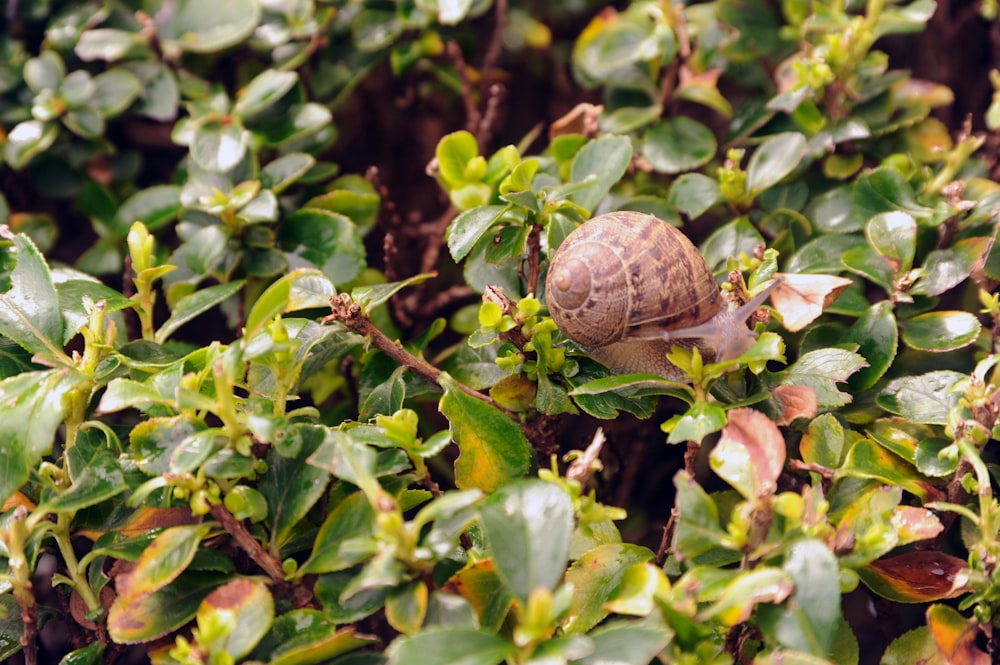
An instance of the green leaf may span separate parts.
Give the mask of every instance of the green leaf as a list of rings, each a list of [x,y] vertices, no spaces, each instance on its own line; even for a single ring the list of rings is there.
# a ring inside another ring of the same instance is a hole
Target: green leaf
[[[363,493],[357,491],[339,503],[327,516],[316,536],[310,557],[299,569],[299,574],[334,572],[346,569],[368,559],[375,554],[377,544],[372,535],[375,530],[375,511]]]
[[[844,476],[877,480],[887,485],[904,489],[919,497],[924,498],[928,495],[929,486],[925,477],[917,471],[913,465],[868,438],[864,438],[857,441],[850,449],[843,466],[838,473]]]
[[[114,231],[117,236],[124,238],[133,224],[137,221],[142,222],[151,232],[163,227],[175,219],[182,209],[181,198],[181,188],[175,185],[157,185],[141,189],[124,201],[116,212],[114,222]]]
[[[925,665],[948,665],[945,659],[938,649],[928,625],[924,625],[907,632],[895,638],[886,649],[882,656],[880,665],[911,665],[916,662]]]
[[[676,504],[678,512],[678,517],[674,540],[674,547],[680,556],[690,559],[718,547],[727,534],[721,525],[718,508],[713,500],[687,472],[681,471],[674,477],[674,483],[677,490]]]
[[[204,423],[190,415],[186,414],[172,417],[159,417],[149,418],[136,425],[129,434],[135,463],[142,471],[151,476],[156,476],[169,472],[171,459],[175,450],[185,439],[206,427]]]
[[[753,255],[754,248],[764,241],[760,233],[746,216],[740,216],[730,222],[719,227],[702,243],[700,250],[709,266],[714,267],[724,265],[729,257],[738,257],[742,254],[749,256]]]
[[[465,258],[476,245],[500,219],[507,210],[507,206],[490,205],[472,208],[461,213],[449,224],[445,236],[452,257],[457,263]]]
[[[593,177],[593,186],[575,192],[568,197],[570,201],[590,211],[594,210],[599,202],[607,195],[611,188],[625,173],[632,159],[632,143],[627,137],[621,136],[607,135],[586,143],[575,155],[570,170],[570,180],[575,183],[581,183]]]
[[[59,665],[100,665],[107,644],[100,642],[95,642],[87,646],[77,649],[67,654],[59,661]],[[4,657],[2,650],[2,646],[0,646],[0,657]]]
[[[105,130],[105,123],[103,115],[95,108],[88,106],[83,106],[66,113],[62,118],[62,122],[68,129],[81,138],[95,140],[101,137]]]
[[[424,622],[426,616],[428,601],[428,590],[426,584],[420,580],[403,586],[390,595],[386,602],[385,609],[386,619],[394,629],[404,634],[414,634],[420,629]]]
[[[293,213],[286,218],[279,232],[278,239],[281,249],[298,257],[321,269],[334,284],[344,284],[356,278],[366,266],[365,257],[365,248],[357,228],[349,218],[339,213],[313,208],[306,208]]]
[[[202,601],[197,610],[196,619],[200,631],[199,646],[208,649],[213,655],[226,654],[235,662],[249,654],[269,629],[274,618],[274,601],[264,581],[241,578],[231,581],[214,590]]]
[[[790,575],[784,570],[771,567],[762,566],[753,570],[739,573],[735,578],[728,582],[718,600],[699,614],[702,620],[711,618],[726,626],[734,626],[748,620],[755,606],[760,603],[776,603],[784,601],[794,590],[794,584]]]
[[[604,607],[617,593],[627,570],[632,565],[653,559],[653,553],[645,547],[624,543],[612,543],[598,546],[584,553],[566,572],[566,581],[574,586],[569,618],[565,624],[565,630],[571,632],[586,633],[603,620],[610,612]]]
[[[414,635],[397,639],[388,647],[389,665],[495,665],[515,656],[518,649],[511,643],[494,633],[471,628],[447,627],[445,628],[430,628]]]
[[[272,665],[308,665],[329,662],[338,656],[373,642],[374,638],[356,634],[353,628],[338,629],[337,625],[323,616],[320,611],[309,609],[295,609],[276,618],[269,632],[251,654],[250,661],[264,661]]]
[[[121,60],[135,47],[141,45],[143,41],[140,35],[134,32],[112,28],[98,28],[83,31],[74,49],[75,54],[82,60],[86,62],[101,60],[108,62],[115,62]]]
[[[902,377],[889,383],[877,398],[878,404],[887,410],[902,416],[911,422],[929,424],[948,424],[948,412],[957,405],[961,395],[950,390],[954,385],[967,377],[961,373],[949,370],[938,370],[915,376]]]
[[[687,116],[680,115],[665,120],[647,131],[641,145],[641,154],[659,173],[674,174],[692,170],[707,163],[716,155],[717,143],[715,136],[709,128]]]
[[[85,299],[89,299],[92,303],[103,302],[105,315],[134,306],[133,301],[115,290],[99,282],[88,279],[68,279],[57,284],[60,306],[64,318],[63,343],[68,343],[88,323],[90,315],[85,304]]]
[[[600,122],[601,131],[608,134],[626,134],[637,131],[657,121],[661,117],[663,110],[659,104],[647,106],[628,106],[617,108],[601,115]]]
[[[588,634],[593,643],[593,651],[584,657],[570,661],[574,665],[645,665],[654,661],[656,657],[667,645],[672,635],[666,628],[638,623],[620,621],[603,626]]]
[[[801,539],[792,544],[787,551],[782,567],[795,583],[795,590],[791,597],[780,605],[763,605],[758,609],[761,629],[786,647],[823,657],[829,654],[841,620],[841,594],[837,558],[823,542],[813,539]]]
[[[781,385],[804,385],[813,389],[816,394],[818,406],[823,409],[842,406],[851,402],[853,396],[836,388],[836,383],[847,381],[852,374],[867,365],[865,359],[857,353],[838,348],[828,348],[809,352],[803,355],[792,365],[787,368],[781,378]]]
[[[299,79],[298,74],[293,71],[280,71],[272,69],[268,69],[255,77],[243,88],[233,108],[233,114],[245,119],[250,118],[263,112],[270,108],[295,86]]]
[[[199,124],[194,131],[189,147],[191,158],[197,166],[214,173],[224,173],[234,168],[243,161],[251,141],[251,133],[237,124],[230,124],[219,121],[210,121]]]
[[[786,132],[767,137],[750,157],[747,168],[746,190],[749,194],[754,195],[776,185],[800,165],[805,155],[807,144],[805,136],[797,132]]]
[[[369,313],[375,308],[387,302],[397,293],[407,287],[421,284],[436,276],[436,273],[425,273],[412,276],[404,280],[388,283],[354,287],[351,292],[351,299],[360,304],[365,312]]]
[[[3,443],[4,454],[0,458],[0,500],[6,501],[8,497],[23,486],[44,455],[51,452],[56,432],[67,415],[69,395],[84,381],[83,377],[58,370],[46,370],[22,373],[0,382],[0,401],[4,406],[3,416],[0,420],[0,439]]]
[[[976,341],[981,331],[981,325],[974,313],[962,311],[935,311],[926,313],[904,320],[902,326],[902,339],[909,347],[920,351],[944,352],[962,348]]]
[[[170,317],[160,326],[155,335],[155,343],[164,344],[174,332],[190,320],[220,304],[241,290],[245,282],[241,279],[236,281],[215,285],[202,289],[183,297],[173,305]]]
[[[890,260],[878,252],[868,244],[848,248],[841,257],[842,264],[849,270],[866,278],[873,283],[881,287],[888,293],[895,293],[894,280],[896,273]]]
[[[871,306],[851,327],[843,337],[844,342],[858,344],[857,353],[866,359],[868,366],[860,369],[847,380],[854,393],[869,389],[875,385],[892,364],[898,350],[898,329],[892,305],[889,301],[881,301]]]
[[[294,528],[325,493],[330,473],[305,462],[323,440],[324,431],[320,427],[300,425],[299,429],[303,438],[303,447],[295,458],[284,458],[273,449],[269,450],[266,458],[268,470],[261,476],[257,489],[267,498],[269,511],[267,521],[270,528],[270,546],[272,551],[278,551],[290,538]]]
[[[471,174],[467,171],[470,162],[479,156],[479,149],[474,136],[469,131],[461,130],[446,135],[438,142],[435,154],[440,174],[445,183],[453,187],[469,182]],[[471,180],[478,180],[478,178],[471,178]]]
[[[127,604],[121,595],[117,597],[108,612],[107,624],[109,636],[118,644],[133,644],[152,641],[181,627],[194,617],[203,598],[227,579],[229,575],[216,572],[186,571],[170,584],[153,593],[132,599]]]
[[[606,369],[597,364],[581,359],[579,371],[574,375],[566,379],[567,386],[571,389],[569,393],[580,408],[588,414],[601,419],[612,419],[617,417],[621,410],[631,413],[639,418],[649,418],[655,408],[655,395],[664,394],[677,396],[684,400],[688,395],[689,387],[684,384],[670,381],[656,375],[643,374],[610,375]]]
[[[718,180],[709,177],[700,173],[685,173],[677,178],[671,185],[667,196],[668,202],[693,220],[721,201],[721,194]]]
[[[316,163],[315,158],[309,154],[298,152],[281,155],[263,167],[260,174],[261,186],[278,194],[305,175]]]
[[[506,484],[480,503],[480,520],[498,575],[523,604],[537,586],[553,590],[562,577],[565,570],[574,523],[574,510],[572,500],[559,485],[536,479],[528,479]]]
[[[248,340],[258,333],[276,317],[285,313],[305,309],[329,307],[329,299],[335,294],[335,290],[329,279],[318,270],[309,268],[300,268],[292,271],[271,284],[257,299],[248,313],[244,329],[244,337]]]
[[[449,581],[455,588],[458,594],[474,608],[479,620],[479,627],[498,631],[503,623],[514,600],[514,595],[498,576],[492,559],[485,559],[469,565],[457,572]]]
[[[800,442],[799,448],[803,461],[810,464],[817,464],[829,469],[839,468],[846,452],[844,428],[832,413],[825,413],[814,418]]]
[[[977,260],[984,255],[988,242],[987,238],[978,237],[962,239],[945,249],[934,250],[928,254],[921,267],[924,273],[908,293],[933,296],[942,294],[961,283],[970,275]]]
[[[918,221],[929,218],[931,211],[918,202],[911,186],[897,170],[889,167],[881,167],[858,177],[853,188],[853,206],[857,215],[866,222],[879,213],[901,211],[908,213]]]
[[[161,62],[139,61],[128,61],[119,66],[130,70],[141,82],[141,95],[133,108],[134,112],[160,122],[166,122],[177,118],[180,94],[177,80],[172,70]]]
[[[684,413],[674,416],[663,424],[663,430],[669,432],[667,442],[672,444],[689,441],[700,442],[705,436],[721,430],[726,425],[726,414],[724,409],[716,403],[704,402],[697,402]]]
[[[200,543],[210,530],[210,525],[194,524],[170,527],[164,530],[146,547],[129,576],[126,583],[118,583],[118,598],[123,605],[127,606],[169,585],[186,569],[193,559]]]
[[[35,156],[48,150],[59,135],[59,125],[54,122],[43,122],[39,120],[26,120],[15,125],[8,134],[4,147],[4,158],[15,170],[19,170],[26,166]]]
[[[362,235],[368,233],[376,223],[381,200],[373,185],[368,181],[354,175],[345,175],[336,180],[327,187],[330,191],[308,200],[303,207],[313,207],[332,211],[345,215],[353,221]]]
[[[21,608],[11,592],[0,594],[0,659],[8,659],[22,650],[22,646],[20,640],[25,631],[21,616]]]
[[[177,0],[171,4],[171,11],[157,12],[154,16],[157,37],[167,46],[195,53],[214,53],[236,45],[250,37],[261,20],[261,5],[254,0],[221,0],[211,3],[206,3],[199,0]]]
[[[55,50],[44,50],[38,57],[29,59],[24,63],[23,72],[24,83],[36,94],[46,89],[56,89],[65,76],[65,66],[61,58]]]
[[[90,101],[104,117],[116,116],[128,109],[141,94],[142,88],[140,81],[131,73],[125,69],[117,68],[98,74],[94,79],[95,90]]]
[[[897,274],[903,273],[911,268],[916,249],[917,223],[910,214],[900,211],[892,211],[875,215],[866,224],[865,233],[870,245],[880,254],[886,257]]]
[[[108,448],[106,438],[91,428],[80,432],[74,445],[65,452],[66,460],[71,473],[72,484],[52,497],[46,497],[42,503],[49,512],[67,512],[80,510],[89,506],[96,505],[129,489],[122,469],[117,460],[117,455]]]
[[[47,263],[30,238],[22,233],[7,238],[13,242],[15,266],[9,277],[10,288],[0,295],[0,333],[16,342],[30,352],[51,355],[52,351],[61,352],[63,336],[63,320],[60,312],[58,295]]]
[[[439,403],[439,409],[449,421],[452,438],[458,445],[461,454],[455,462],[455,483],[461,489],[479,488],[485,492],[491,492],[511,481],[524,475],[532,465],[533,449],[518,425],[496,408],[462,391],[451,377],[443,373],[439,382],[445,392]]]
[[[378,461],[378,454],[375,448],[353,438],[350,433],[340,430],[331,429],[326,431],[324,437],[314,453],[307,459],[308,463],[327,472],[368,492],[378,493],[376,477]]]

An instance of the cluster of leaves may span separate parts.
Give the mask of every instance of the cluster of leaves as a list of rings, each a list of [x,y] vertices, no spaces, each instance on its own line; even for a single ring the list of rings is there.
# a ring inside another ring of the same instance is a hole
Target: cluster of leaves
[[[996,222],[1000,189],[976,154],[986,137],[946,127],[931,111],[952,101],[950,90],[890,68],[879,38],[921,30],[935,9],[933,0],[801,3],[718,0],[688,6],[644,0],[598,12],[566,49],[576,83],[603,104],[583,103],[551,125],[547,144],[484,149],[500,96],[471,85],[485,75],[466,65],[457,39],[494,26],[487,49],[549,47],[549,30],[526,9],[482,1],[373,3],[284,0],[50,2],[10,4],[15,28],[0,37],[0,102],[5,182],[38,183],[33,191],[5,191],[0,258],[0,656],[35,662],[46,623],[67,625],[64,663],[116,662],[128,645],[140,645],[155,663],[650,663],[859,663],[862,650],[841,599],[856,588],[896,604],[925,604],[924,622],[888,643],[881,662],[988,662],[1000,652],[1000,503],[994,494],[994,443],[1000,436]],[[756,344],[723,363],[677,346],[668,357],[685,381],[648,374],[616,375],[580,352],[549,318],[542,285],[551,256],[579,223],[611,210],[636,210],[710,230],[699,251],[737,301],[770,289],[774,324],[758,320]],[[388,283],[367,254],[383,200],[375,184],[326,160],[339,135],[332,116],[369,75],[418,76],[465,103],[470,128],[442,135],[427,170],[452,204],[430,245],[448,247],[458,289],[483,294],[483,301],[404,333],[392,315],[405,289],[423,288],[431,273]],[[685,444],[673,505],[654,518],[667,525],[660,549],[626,541],[617,526],[632,506],[614,506],[592,486],[603,442],[559,460],[560,424],[654,416],[658,405],[679,407],[653,433],[656,445]],[[71,266],[52,257],[66,222],[48,198],[90,223],[94,243],[76,249]],[[40,592],[39,572],[54,567],[51,592]]]

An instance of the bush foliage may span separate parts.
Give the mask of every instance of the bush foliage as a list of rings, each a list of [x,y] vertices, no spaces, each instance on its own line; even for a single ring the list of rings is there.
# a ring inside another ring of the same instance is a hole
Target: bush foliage
[[[975,80],[986,103],[955,122],[953,90],[903,69],[895,57],[933,21],[935,0],[714,0],[692,4],[635,0],[612,9],[581,0],[552,8],[505,0],[35,0],[8,3],[0,43],[0,125],[3,129],[0,212],[0,657],[76,665],[146,658],[162,665],[251,662],[421,665],[723,663],[989,663],[1000,659],[1000,504],[995,495],[1000,379],[997,369],[1000,251],[995,244],[1000,191],[989,150],[1000,122],[1000,75]],[[610,210],[641,210],[686,229],[725,290],[741,302],[775,284],[753,348],[728,363],[676,346],[669,357],[685,380],[611,372],[576,349],[550,319],[542,287],[552,253],[575,226]],[[991,26],[996,2],[982,2],[962,25]]]

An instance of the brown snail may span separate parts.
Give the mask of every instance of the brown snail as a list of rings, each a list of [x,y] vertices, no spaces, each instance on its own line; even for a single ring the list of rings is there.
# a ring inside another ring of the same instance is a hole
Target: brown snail
[[[672,346],[697,346],[706,360],[732,360],[752,346],[756,337],[745,323],[767,296],[769,289],[730,313],[706,262],[685,235],[670,224],[643,212],[621,211],[602,215],[582,224],[565,238],[553,257],[546,280],[545,293],[549,311],[560,330],[590,356],[615,371],[655,373],[673,379],[683,378],[679,370],[665,358]]]

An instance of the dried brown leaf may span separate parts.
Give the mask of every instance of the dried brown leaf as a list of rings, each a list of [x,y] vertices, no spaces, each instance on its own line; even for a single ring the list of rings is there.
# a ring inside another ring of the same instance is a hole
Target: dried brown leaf
[[[796,418],[814,418],[818,412],[818,400],[815,392],[811,387],[803,385],[779,385],[772,390],[772,394],[780,406],[781,412],[776,422],[780,426],[790,425]]]
[[[549,139],[566,134],[581,134],[585,136],[593,136],[597,133],[599,119],[604,107],[586,102],[578,104],[564,115],[550,124]]]
[[[850,279],[831,275],[807,274],[781,274],[770,295],[772,305],[782,318],[784,327],[788,330],[794,332],[801,330],[819,316],[840,294],[848,286],[852,283]]]

